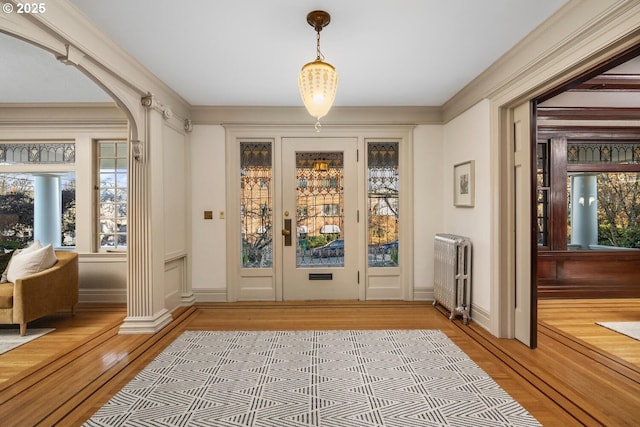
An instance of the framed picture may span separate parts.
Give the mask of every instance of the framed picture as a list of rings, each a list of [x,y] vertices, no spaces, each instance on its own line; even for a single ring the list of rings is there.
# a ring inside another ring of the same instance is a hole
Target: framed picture
[[[459,207],[474,207],[475,180],[474,177],[474,160],[468,161],[454,165],[454,206]]]

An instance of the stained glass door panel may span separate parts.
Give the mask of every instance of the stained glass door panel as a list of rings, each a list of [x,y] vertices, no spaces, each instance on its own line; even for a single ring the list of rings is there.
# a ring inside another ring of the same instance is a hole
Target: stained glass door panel
[[[296,152],[296,159],[296,263],[296,267],[344,267],[344,223],[343,219],[344,195],[344,165],[342,152]]]
[[[287,239],[283,239],[283,295],[285,299],[358,299],[358,274],[357,270],[358,248],[357,205],[358,196],[357,181],[356,138],[290,138],[283,143],[283,218],[286,224],[290,220],[290,246],[287,245]]]

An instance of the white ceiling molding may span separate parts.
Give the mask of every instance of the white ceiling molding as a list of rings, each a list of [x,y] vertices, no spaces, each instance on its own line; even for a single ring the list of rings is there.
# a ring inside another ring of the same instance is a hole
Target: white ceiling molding
[[[113,103],[68,103],[58,104],[36,103],[29,103],[25,104],[0,104],[0,125],[5,126],[17,125],[36,126],[70,126],[77,125],[78,127],[99,125],[103,126],[126,127],[128,123],[126,115]]]
[[[483,99],[490,98],[515,103],[533,98],[558,85],[558,76],[564,75],[566,81],[595,66],[602,61],[602,51],[608,49],[607,56],[613,55],[615,50],[621,52],[637,44],[640,33],[637,23],[640,22],[640,3],[615,0],[604,0],[585,2],[572,0],[550,19],[545,22],[446,103],[443,107],[443,118],[446,123]],[[619,40],[615,49],[611,46],[613,40]]]
[[[247,107],[225,106],[198,106],[192,108],[192,120],[194,124],[216,124],[220,125],[239,124],[276,124],[307,125],[313,128],[315,122],[303,107]],[[441,107],[333,107],[329,114],[322,119],[323,125],[343,125],[366,124],[403,125],[438,124],[442,123]]]

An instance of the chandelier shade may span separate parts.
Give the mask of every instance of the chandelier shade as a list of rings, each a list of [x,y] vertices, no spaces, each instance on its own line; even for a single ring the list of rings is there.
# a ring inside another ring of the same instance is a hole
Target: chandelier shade
[[[332,107],[336,93],[338,81],[338,76],[333,66],[318,59],[303,66],[298,78],[298,84],[302,100],[309,114],[318,120],[326,115]]]
[[[305,107],[310,115],[316,118],[316,130],[320,131],[320,118],[324,117],[332,107],[336,93],[338,81],[338,76],[335,69],[331,64],[324,62],[324,57],[320,50],[320,33],[324,27],[330,23],[330,16],[327,12],[320,10],[311,11],[307,16],[307,23],[315,29],[317,34],[316,50],[317,54],[316,60],[308,63],[303,66],[298,78],[298,84],[301,97]]]

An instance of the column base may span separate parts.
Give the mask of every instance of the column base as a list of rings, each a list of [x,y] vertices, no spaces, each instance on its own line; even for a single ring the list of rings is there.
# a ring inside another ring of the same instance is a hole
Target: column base
[[[154,334],[158,332],[166,326],[174,319],[168,310],[164,309],[151,317],[126,317],[119,330],[119,334]]]
[[[196,296],[192,293],[188,294],[183,294],[181,297],[181,304],[179,305],[187,307],[194,305],[196,301]]]

